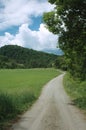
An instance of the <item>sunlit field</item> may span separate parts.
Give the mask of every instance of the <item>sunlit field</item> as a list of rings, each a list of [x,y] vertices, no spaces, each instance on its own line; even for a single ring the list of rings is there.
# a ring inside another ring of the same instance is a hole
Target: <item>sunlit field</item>
[[[14,93],[18,94],[25,91],[31,91],[35,93],[35,96],[37,96],[39,92],[38,93],[38,89],[40,91],[43,85],[51,79],[59,74],[61,72],[57,72],[57,70],[53,69],[18,69],[18,70],[16,69],[14,70],[0,70],[0,91],[2,91],[6,93],[16,94]]]
[[[43,87],[48,81],[57,76],[61,73],[55,69],[18,69],[10,70],[12,69],[7,69],[5,70],[0,70],[0,122],[4,122],[2,121],[7,120],[16,117],[17,114],[21,113],[27,109],[27,108],[31,106],[34,101],[38,98]]]

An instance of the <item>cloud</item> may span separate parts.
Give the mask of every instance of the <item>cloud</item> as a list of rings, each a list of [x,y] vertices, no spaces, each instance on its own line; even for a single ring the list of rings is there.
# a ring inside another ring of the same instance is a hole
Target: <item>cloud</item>
[[[1,42],[0,46],[12,44],[13,45],[19,45],[25,47],[31,48],[37,50],[42,50],[46,48],[50,49],[52,48],[56,48],[57,44],[57,36],[53,34],[46,29],[44,24],[41,24],[39,30],[37,31],[32,31],[28,26],[28,24],[22,24],[19,29],[19,31],[15,36],[10,34],[11,33],[7,33],[6,31],[5,35],[0,37],[0,44]]]
[[[12,0],[0,0],[0,29],[1,33],[3,30],[5,32],[4,35],[2,36],[0,36],[0,47],[6,45],[11,45],[9,44],[16,45],[17,45],[30,48],[37,50],[44,50],[46,48],[56,48],[57,44],[57,36],[48,31],[45,27],[44,24],[40,24],[40,26],[38,30],[36,31],[34,31],[29,28],[32,23],[33,25],[32,17],[37,17],[42,16],[44,12],[47,12],[53,10],[54,6],[54,5],[49,4],[47,0],[16,0],[18,1]],[[19,27],[19,28],[18,32],[14,35],[8,32],[6,32],[5,31],[8,29],[9,32],[9,28],[14,27],[15,26]]]
[[[11,26],[19,26],[25,23],[28,23],[30,25],[32,23],[31,16],[35,16],[35,17],[39,16],[43,16],[41,15],[45,12],[47,12],[53,9],[54,6],[50,5],[52,4],[49,4],[47,0],[16,0],[18,1],[12,0],[0,0],[0,6],[1,4],[0,9],[0,30],[5,30],[5,29],[10,27]]]

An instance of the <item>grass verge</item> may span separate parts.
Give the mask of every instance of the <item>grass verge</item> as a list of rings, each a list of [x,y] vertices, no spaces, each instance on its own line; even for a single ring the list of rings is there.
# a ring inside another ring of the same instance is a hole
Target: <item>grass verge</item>
[[[70,74],[67,73],[64,77],[64,86],[67,93],[69,94],[73,101],[75,105],[79,107],[81,109],[86,111],[86,81],[78,81],[77,79],[77,81],[73,79],[70,75]]]
[[[61,73],[60,72],[54,69],[21,69],[22,70],[18,69],[19,70],[15,69],[17,70],[0,70],[0,130],[6,130],[9,125],[9,121],[13,119],[18,115],[22,113],[30,107],[33,103],[39,96],[44,84],[46,84],[48,81],[57,76]]]

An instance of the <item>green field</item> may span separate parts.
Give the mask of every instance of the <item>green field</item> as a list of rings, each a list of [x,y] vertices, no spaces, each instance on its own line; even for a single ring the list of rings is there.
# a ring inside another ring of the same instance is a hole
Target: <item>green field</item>
[[[18,69],[20,70],[15,69],[13,70],[0,70],[0,91],[2,91],[8,93],[15,94],[13,93],[18,93],[18,94],[25,91],[30,91],[35,92],[35,96],[38,96],[39,92],[44,84],[50,80],[54,77],[58,75],[57,70],[53,69],[24,69],[26,70],[22,69]]]
[[[31,106],[34,101],[38,98],[43,87],[48,81],[60,74],[60,72],[54,69],[18,69],[10,70],[12,69],[7,69],[5,70],[0,70],[0,122],[4,122],[2,121],[7,120],[13,118],[18,114],[24,111],[30,106]]]

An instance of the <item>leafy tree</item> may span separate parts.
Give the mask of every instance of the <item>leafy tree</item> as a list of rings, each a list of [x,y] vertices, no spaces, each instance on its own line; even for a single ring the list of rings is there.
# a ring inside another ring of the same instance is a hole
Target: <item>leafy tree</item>
[[[69,70],[69,71],[73,77],[77,77],[84,80],[86,79],[86,66],[85,68],[86,62],[86,0],[50,0],[48,1],[52,4],[55,4],[55,8],[52,12],[44,13],[43,19],[46,24],[46,26],[49,30],[55,34],[58,34],[59,38],[59,47],[63,50],[65,55],[67,58],[67,62]]]
[[[67,60],[65,56],[61,56],[57,57],[57,58],[54,63],[53,66],[56,68],[61,69],[65,71],[67,71],[68,67],[67,64]]]

